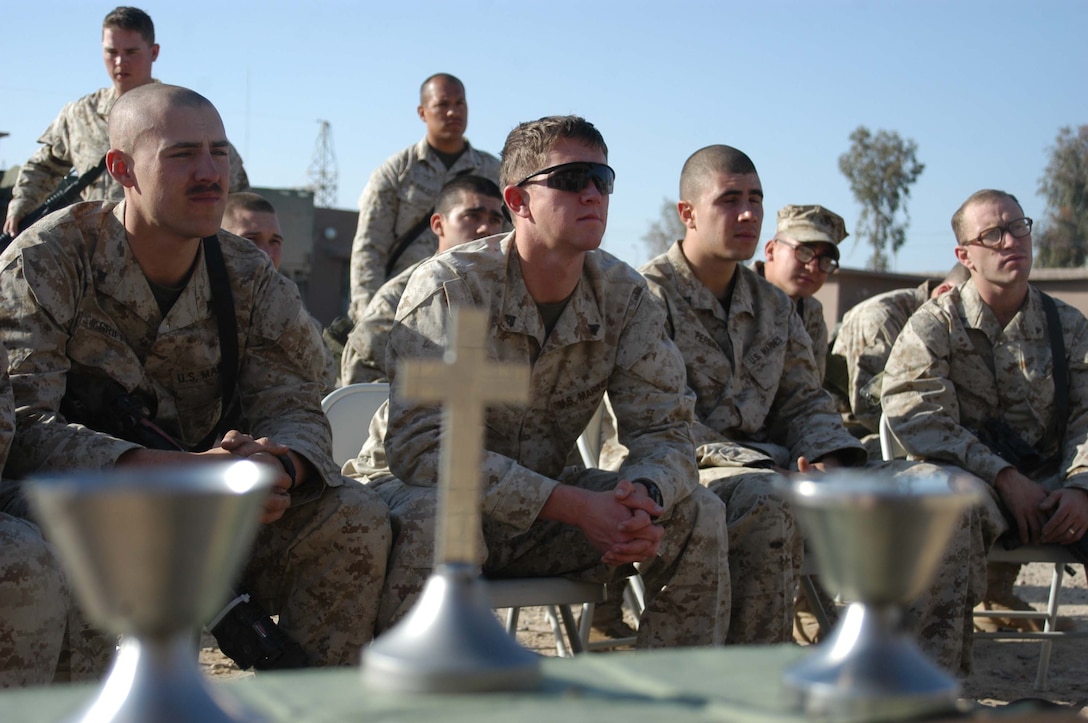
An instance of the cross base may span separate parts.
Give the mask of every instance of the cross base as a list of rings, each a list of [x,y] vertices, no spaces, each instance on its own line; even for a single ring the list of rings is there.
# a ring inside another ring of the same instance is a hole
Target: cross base
[[[476,566],[464,563],[447,563],[439,566],[427,581],[418,602],[400,622],[362,652],[362,674],[364,683],[376,689],[412,693],[465,693],[533,688],[540,682],[540,656],[525,649],[505,632],[489,606],[486,591]]]

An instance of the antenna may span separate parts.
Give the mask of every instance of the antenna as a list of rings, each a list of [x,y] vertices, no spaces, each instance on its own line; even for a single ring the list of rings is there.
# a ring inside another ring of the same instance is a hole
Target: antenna
[[[316,207],[331,208],[336,205],[338,194],[338,173],[332,139],[331,124],[324,120],[318,120],[321,126],[313,157],[308,170],[308,176],[311,182],[310,187],[314,193],[314,202]]]

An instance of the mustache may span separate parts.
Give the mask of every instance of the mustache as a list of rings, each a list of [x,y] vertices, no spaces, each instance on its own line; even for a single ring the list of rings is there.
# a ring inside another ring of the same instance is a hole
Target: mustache
[[[187,195],[198,195],[213,192],[217,193],[221,195],[223,192],[222,186],[216,182],[211,184],[203,184],[190,187],[187,191]]]

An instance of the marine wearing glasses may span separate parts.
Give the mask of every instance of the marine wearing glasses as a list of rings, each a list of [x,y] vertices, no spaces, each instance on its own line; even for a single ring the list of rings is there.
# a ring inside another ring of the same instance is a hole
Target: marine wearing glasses
[[[765,245],[766,262],[757,262],[756,269],[766,280],[784,292],[794,303],[812,343],[812,350],[821,382],[826,371],[826,361],[829,335],[821,304],[814,296],[839,266],[839,245],[848,235],[843,218],[820,204],[790,204],[778,210],[775,234]]]
[[[599,192],[603,195],[608,195],[612,193],[614,188],[615,172],[611,167],[603,163],[589,162],[571,162],[550,167],[535,172],[525,177],[515,185],[520,188],[540,176],[546,176],[543,180],[546,187],[556,190],[580,193],[592,182]]]
[[[976,238],[962,242],[962,246],[977,245],[992,249],[1000,247],[1003,242],[1006,232],[1014,238],[1022,238],[1027,236],[1032,232],[1033,220],[1027,217],[1011,220],[1008,224],[1001,226],[996,226],[984,229]]]

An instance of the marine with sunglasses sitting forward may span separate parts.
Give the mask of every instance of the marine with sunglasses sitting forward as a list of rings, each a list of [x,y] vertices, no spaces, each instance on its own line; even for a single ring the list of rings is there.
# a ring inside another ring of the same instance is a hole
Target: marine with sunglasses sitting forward
[[[764,251],[766,260],[755,264],[755,270],[768,281],[786,293],[793,301],[812,342],[813,354],[822,384],[825,375],[829,341],[821,303],[813,296],[839,267],[839,243],[848,235],[842,217],[818,205],[788,205],[779,210],[775,236],[766,243]]]
[[[820,384],[809,338],[788,296],[743,265],[757,249],[763,217],[763,189],[754,165],[747,155],[730,146],[716,145],[700,149],[687,160],[681,174],[678,214],[686,229],[685,238],[640,269],[667,311],[667,330],[681,351],[687,371],[687,383],[696,395],[694,434],[700,481],[725,501],[728,518],[732,611],[728,643],[788,642],[791,638],[794,594],[802,561],[802,535],[786,503],[773,486],[786,469],[811,462],[818,468],[865,463],[867,453],[845,429],[830,397]]]
[[[682,358],[665,333],[665,315],[636,271],[600,249],[614,180],[603,138],[594,126],[579,117],[564,116],[523,123],[510,132],[503,151],[500,175],[516,231],[468,243],[424,262],[412,276],[398,308],[386,353],[394,393],[376,416],[359,457],[345,465],[345,473],[367,478],[391,507],[398,534],[391,557],[378,623],[386,628],[410,609],[433,565],[441,412],[438,406],[404,401],[399,394],[398,360],[441,356],[448,340],[451,308],[466,305],[487,309],[490,315],[489,350],[492,359],[531,366],[530,399],[527,406],[501,405],[488,408],[486,426],[481,565],[486,576],[562,576],[604,582],[623,580],[638,562],[647,588],[647,605],[637,634],[639,647],[721,644],[728,628],[729,588],[725,511],[719,499],[698,485],[691,434],[693,398],[686,389]],[[564,467],[568,456],[607,391],[618,421],[620,438],[631,451],[620,473]]]

